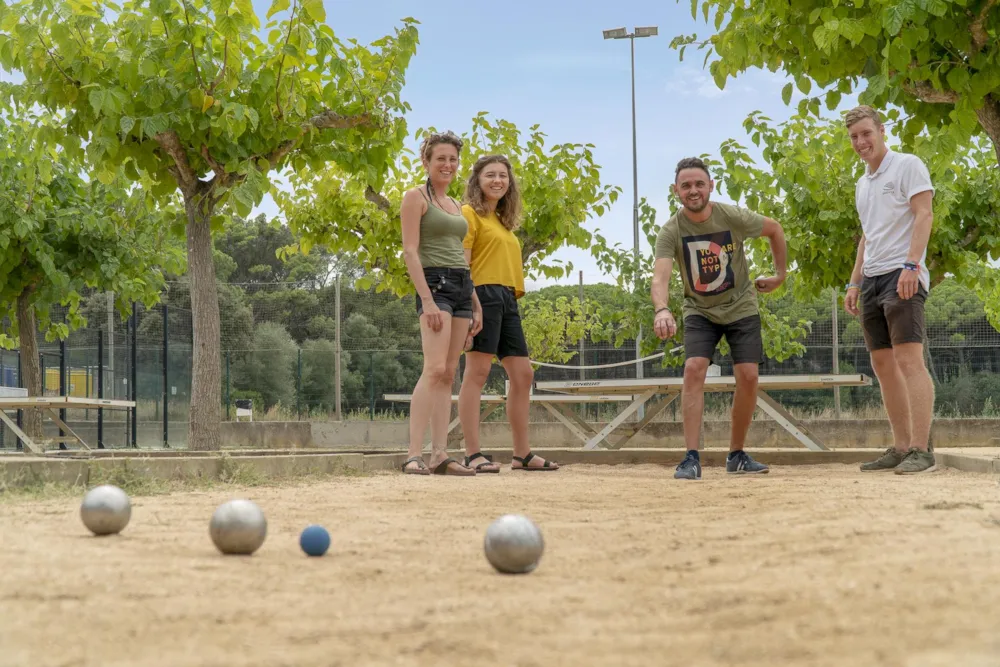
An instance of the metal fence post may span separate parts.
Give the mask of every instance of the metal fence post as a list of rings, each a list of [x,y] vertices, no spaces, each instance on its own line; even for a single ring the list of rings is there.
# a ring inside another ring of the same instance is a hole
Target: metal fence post
[[[374,369],[374,352],[370,352],[369,378],[370,382],[370,420],[374,422],[375,396]]]
[[[98,361],[97,391],[99,400],[104,398],[104,350],[103,329],[98,329],[97,349]],[[103,436],[103,408],[98,408],[98,449],[104,449]]]
[[[168,307],[165,302],[162,307],[163,349],[163,446],[169,449],[169,425],[168,420],[169,408],[169,371],[168,373],[169,363]]]
[[[226,373],[226,384],[225,388],[226,404],[226,422],[231,420],[230,414],[231,398],[230,352],[226,351],[225,355]]]
[[[138,309],[137,302],[133,301],[132,306],[131,354],[131,399],[134,404],[131,410],[132,414],[131,435],[131,446],[137,449],[137,424],[138,418],[137,393],[137,339],[138,317]]]

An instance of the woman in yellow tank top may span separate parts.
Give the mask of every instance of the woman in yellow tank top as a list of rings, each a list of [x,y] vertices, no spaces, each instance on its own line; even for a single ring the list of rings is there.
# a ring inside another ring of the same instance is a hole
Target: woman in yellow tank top
[[[457,201],[447,196],[447,189],[457,172],[462,140],[451,132],[428,135],[421,147],[421,160],[428,177],[427,183],[404,193],[401,206],[401,218],[404,261],[416,290],[423,356],[422,373],[412,393],[410,411],[408,460],[401,466],[404,473],[411,474],[474,475],[476,471],[447,456],[447,435],[451,404],[451,386],[467,336],[478,332],[482,322],[481,309],[474,291],[462,243],[468,228]],[[428,421],[431,429],[430,469],[422,459],[423,443]]]
[[[528,422],[533,371],[516,301],[524,294],[524,277],[520,243],[514,232],[520,223],[521,207],[520,192],[509,161],[502,155],[487,155],[477,161],[468,180],[462,212],[468,222],[469,230],[464,242],[465,252],[482,311],[482,330],[473,337],[471,348],[466,355],[466,364],[459,400],[459,413],[466,445],[465,466],[474,467],[477,473],[499,473],[500,468],[490,457],[481,453],[479,435],[481,395],[495,356],[499,359],[509,377],[510,387],[506,403],[506,413],[511,428],[514,454],[510,469],[530,471],[555,471],[559,466],[531,453],[528,437]]]

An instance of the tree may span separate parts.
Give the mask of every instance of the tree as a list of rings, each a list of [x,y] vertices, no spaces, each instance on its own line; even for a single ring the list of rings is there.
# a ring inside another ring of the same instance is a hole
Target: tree
[[[922,130],[941,135],[943,153],[956,148],[975,133],[986,133],[1000,158],[1000,4],[995,0],[877,0],[836,3],[814,0],[789,3],[783,0],[762,0],[749,3],[726,0],[692,0],[692,14],[696,19],[699,6],[706,23],[713,9],[715,34],[699,42],[696,35],[677,36],[671,44],[683,55],[686,47],[693,44],[708,49],[706,60],[717,54],[709,68],[720,89],[728,78],[755,67],[787,73],[804,95],[811,95],[813,82],[826,91],[803,100],[799,106],[800,112],[810,108],[818,116],[821,96],[830,110],[837,107],[843,94],[853,93],[864,79],[867,85],[858,100],[882,108],[892,105],[902,108],[908,116],[899,136],[907,146]],[[781,93],[787,105],[794,86],[789,82]]]
[[[562,296],[550,300],[533,293],[524,297],[520,306],[522,315],[524,332],[532,360],[551,363],[565,364],[572,359],[576,351],[568,348],[585,339],[599,339],[603,337],[603,326],[600,310],[595,303],[588,301],[581,302],[577,297],[569,298]]]
[[[330,282],[331,273],[335,270],[334,258],[320,246],[307,255],[295,253],[282,260],[278,251],[293,244],[294,239],[288,227],[276,219],[269,221],[263,213],[250,220],[236,215],[226,223],[224,232],[215,239],[215,248],[234,260],[234,267],[226,280],[242,284],[253,283],[296,282],[311,284],[317,287],[324,286]]]
[[[8,316],[6,331],[0,327],[0,347],[19,345],[25,386],[32,397],[43,394],[36,330],[41,329],[49,340],[66,338],[71,331],[87,324],[81,312],[82,294],[87,288],[115,292],[121,315],[129,312],[132,299],[154,304],[164,283],[159,266],[179,268],[180,259],[162,233],[162,215],[148,213],[148,201],[141,191],[126,189],[124,179],[114,175],[108,182],[88,181],[80,175],[81,165],[56,147],[62,131],[56,119],[46,115],[37,116],[22,106],[0,115],[0,313]],[[29,410],[25,431],[33,439],[43,437],[41,415],[37,410]],[[51,309],[57,305],[69,307],[63,322],[53,319]]]
[[[464,142],[460,170],[448,193],[460,201],[468,175],[477,158],[488,153],[502,153],[510,159],[524,199],[524,219],[516,233],[521,242],[523,263],[529,276],[557,277],[570,274],[572,268],[549,260],[549,256],[564,245],[589,248],[594,235],[583,225],[590,217],[601,217],[618,197],[620,188],[601,184],[600,167],[594,162],[591,144],[562,143],[545,149],[545,135],[537,125],[532,126],[526,139],[514,124],[501,119],[492,122],[485,111],[472,118],[472,131],[462,134]],[[373,285],[401,294],[413,292],[403,259],[399,207],[403,192],[425,179],[418,154],[401,150],[395,158],[393,177],[383,196],[373,197],[334,164],[320,170],[299,172],[292,176],[292,191],[275,196],[295,234],[302,240],[299,249],[306,253],[313,245],[324,245],[335,252],[357,257],[368,274],[356,283],[361,289]],[[422,140],[425,130],[416,131],[416,139]]]
[[[742,199],[752,208],[783,222],[796,277],[794,288],[798,294],[814,296],[831,287],[841,287],[851,275],[861,231],[854,200],[854,187],[865,166],[854,153],[839,121],[816,119],[808,113],[795,114],[788,122],[776,125],[759,113],[752,113],[744,124],[754,143],[761,146],[765,167],[758,166],[740,143],[730,139],[720,147],[721,161],[712,165],[719,188],[736,201]],[[985,141],[972,141],[945,164],[935,158],[935,142],[925,139],[915,141],[914,151],[928,163],[936,190],[934,200],[934,221],[926,261],[934,286],[951,274],[958,283],[976,291],[984,302],[992,324],[1000,329],[1000,272],[990,265],[990,256],[1000,245],[1000,168]],[[754,245],[758,256],[765,248],[759,243]]]
[[[136,181],[150,180],[150,192],[164,200],[179,192],[184,204],[194,332],[193,374],[188,444],[193,450],[220,448],[221,377],[220,322],[212,253],[212,231],[221,229],[227,205],[244,218],[270,188],[269,173],[335,162],[363,188],[374,192],[382,186],[389,157],[403,141],[406,130],[400,114],[408,107],[400,98],[404,74],[417,43],[415,21],[404,18],[402,27],[367,48],[352,40],[345,44],[325,23],[325,9],[319,0],[274,0],[267,14],[266,40],[260,37],[261,25],[250,0],[154,0],[116,4],[108,0],[22,0],[0,6],[0,66],[21,72],[27,80],[17,93],[25,102],[67,113],[67,147],[79,151],[79,138],[87,140],[86,153],[96,177],[107,182],[120,167]]]

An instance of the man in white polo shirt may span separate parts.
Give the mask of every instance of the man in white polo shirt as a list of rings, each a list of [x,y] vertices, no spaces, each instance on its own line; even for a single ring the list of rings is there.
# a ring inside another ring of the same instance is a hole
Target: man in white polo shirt
[[[856,204],[863,231],[845,300],[845,308],[852,316],[861,313],[863,334],[881,390],[883,400],[893,432],[894,444],[877,460],[862,464],[862,471],[894,471],[898,474],[912,474],[936,470],[935,457],[928,447],[934,400],[934,386],[924,362],[925,323],[924,306],[930,286],[929,273],[924,263],[933,220],[932,203],[934,190],[927,167],[914,155],[890,151],[885,144],[885,131],[878,112],[868,106],[859,106],[846,113],[845,121],[853,149],[868,166],[856,185]]]

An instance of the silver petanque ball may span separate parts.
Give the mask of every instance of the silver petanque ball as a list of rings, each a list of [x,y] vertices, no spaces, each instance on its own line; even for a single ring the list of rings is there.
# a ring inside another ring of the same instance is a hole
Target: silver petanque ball
[[[250,500],[238,499],[221,504],[215,511],[211,519],[209,530],[212,541],[222,554],[239,555],[250,555],[259,549],[265,540],[267,531],[267,523],[263,511]]]
[[[538,527],[527,517],[520,515],[507,514],[498,518],[487,528],[484,544],[485,554],[491,565],[499,572],[509,574],[523,574],[532,572],[538,565],[544,550],[544,542],[542,534]]]
[[[81,519],[86,527],[93,533],[100,536],[116,534],[122,531],[130,521],[131,513],[131,504],[128,496],[121,488],[111,485],[102,485],[90,489],[85,495],[80,508]]]

